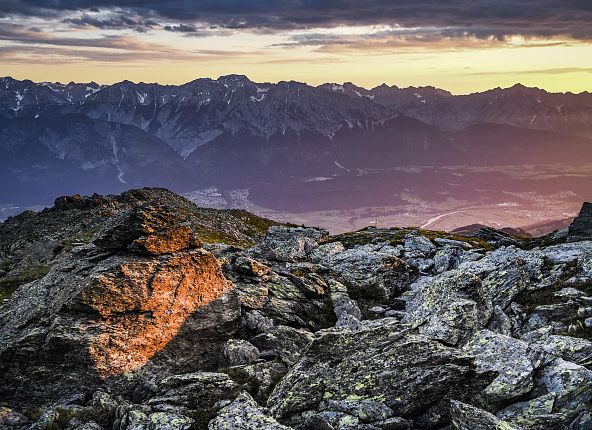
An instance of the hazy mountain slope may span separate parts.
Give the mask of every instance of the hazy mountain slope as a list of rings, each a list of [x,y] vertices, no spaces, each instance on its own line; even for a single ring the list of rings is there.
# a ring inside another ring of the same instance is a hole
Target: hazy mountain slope
[[[134,127],[94,120],[81,115],[67,115],[59,117],[34,119],[24,118],[0,121],[0,201],[8,202],[15,201],[28,203],[45,202],[57,193],[71,192],[84,193],[121,191],[137,185],[166,185],[173,187],[189,179],[188,170],[180,163],[177,155],[162,141]]]
[[[345,94],[353,98],[363,98],[370,99],[379,104],[393,108],[411,117],[416,118],[440,128],[455,130],[479,123],[493,123],[591,136],[592,130],[590,119],[592,115],[592,94],[585,92],[580,94],[564,93],[552,93],[536,88],[529,88],[519,84],[507,89],[497,88],[479,93],[455,96],[446,91],[432,87],[419,87],[399,88],[395,86],[382,85],[369,90],[357,87],[349,82],[343,85],[327,84],[321,86],[328,90]]]

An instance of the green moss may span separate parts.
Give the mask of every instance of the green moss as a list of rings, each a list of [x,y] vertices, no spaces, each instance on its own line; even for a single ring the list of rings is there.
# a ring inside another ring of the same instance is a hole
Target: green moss
[[[217,230],[209,229],[205,227],[201,226],[194,227],[194,232],[197,236],[200,241],[206,243],[222,243],[227,245],[236,246],[242,248],[247,248],[253,246],[256,242],[245,240],[237,239],[229,235]]]
[[[94,422],[104,427],[110,427],[112,423],[115,419],[115,409],[109,408],[86,407],[81,409],[75,410],[73,415],[80,420],[84,422]]]
[[[359,245],[366,245],[371,243],[388,242],[393,246],[403,245],[407,235],[411,233],[419,234],[431,240],[438,238],[460,241],[469,244],[475,248],[481,248],[487,250],[494,249],[489,243],[479,238],[465,236],[439,231],[425,230],[414,227],[406,228],[397,228],[379,229],[367,227],[358,231],[345,233],[329,237],[328,242],[341,242],[347,249]]]
[[[0,262],[0,271],[7,272],[9,272],[11,269],[11,262],[7,260]]]
[[[253,229],[257,233],[262,236],[266,233],[269,228],[274,225],[278,225],[278,223],[274,221],[255,215],[245,210],[239,209],[233,209],[228,211],[231,215]]]
[[[43,412],[42,408],[36,407],[38,408],[33,408],[25,410],[23,413],[31,422],[34,422],[38,420],[41,416]]]
[[[60,408],[56,408],[54,419],[51,420],[45,428],[45,430],[62,430],[67,428],[70,421],[76,414],[76,410],[68,410]]]
[[[48,273],[51,268],[51,265],[39,265],[27,269],[17,274],[12,275],[8,275],[0,279],[0,301],[9,298],[19,286],[42,278]]]
[[[467,243],[471,245],[476,248],[481,248],[487,250],[492,250],[493,248],[491,244],[482,239],[474,237],[466,236],[438,231],[418,229],[417,230],[420,234],[432,240],[438,238],[452,240]]]
[[[70,250],[76,244],[86,244],[91,243],[99,229],[96,225],[95,227],[85,230],[70,238],[66,239],[61,242],[65,250]]]

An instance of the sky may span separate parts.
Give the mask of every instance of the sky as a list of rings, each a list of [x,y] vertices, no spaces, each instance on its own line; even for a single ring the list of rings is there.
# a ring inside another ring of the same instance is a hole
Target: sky
[[[592,0],[307,0],[122,0],[0,0],[0,76],[42,81],[114,83],[123,80],[180,84],[201,77],[216,77],[228,74],[244,74],[256,82],[301,81],[314,85],[329,82],[351,82],[369,88],[385,83],[402,87],[431,85],[462,94],[520,83],[553,91],[592,92]]]

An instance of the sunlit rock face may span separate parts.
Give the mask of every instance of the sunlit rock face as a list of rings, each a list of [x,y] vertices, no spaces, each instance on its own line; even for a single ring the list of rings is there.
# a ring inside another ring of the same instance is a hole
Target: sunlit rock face
[[[222,342],[233,333],[240,315],[240,306],[232,291],[232,285],[222,274],[219,262],[210,252],[198,247],[191,228],[178,223],[175,214],[143,208],[130,214],[125,214],[100,233],[96,243],[77,247],[63,257],[44,278],[19,288],[10,301],[0,312],[0,371],[10,383],[0,385],[0,398],[33,400],[38,397],[45,401],[62,396],[65,391],[87,390],[106,383],[117,385],[132,383],[136,374],[148,374],[180,368],[214,368]]]
[[[133,370],[145,364],[177,335],[186,320],[195,310],[221,296],[230,286],[220,273],[218,263],[210,253],[197,250],[153,259],[143,259],[117,264],[106,274],[93,274],[91,282],[80,294],[81,301],[97,312],[100,316],[96,323],[101,332],[89,342],[88,351],[95,364],[95,368],[100,376],[110,376]]]

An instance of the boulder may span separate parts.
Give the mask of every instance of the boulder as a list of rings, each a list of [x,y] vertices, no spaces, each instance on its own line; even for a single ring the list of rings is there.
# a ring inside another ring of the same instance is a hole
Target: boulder
[[[315,339],[302,357],[275,388],[268,400],[268,405],[273,416],[285,423],[297,427],[303,424],[303,418],[306,414],[323,412],[327,407],[338,408],[357,414],[355,419],[374,420],[383,420],[391,414],[400,418],[412,417],[423,425],[445,423],[450,398],[470,396],[491,382],[491,376],[475,377],[475,369],[471,359],[456,349],[447,347],[436,341],[410,332],[411,328],[390,319],[371,321],[358,332],[331,329],[324,331]],[[425,416],[428,410],[434,412]]]
[[[550,335],[537,342],[533,343],[533,348],[537,348],[545,352],[550,355],[584,366],[588,366],[592,365],[592,342],[586,339],[568,336]]]
[[[394,247],[386,246],[362,245],[323,258],[320,263],[330,269],[342,282],[348,286],[348,291],[353,298],[366,300],[373,299],[380,302],[391,301],[400,296],[417,277],[416,272],[401,259],[394,255],[399,253]]]
[[[489,297],[491,298],[493,305],[498,305],[505,310],[519,293],[539,283],[543,279],[542,270],[544,263],[544,254],[538,250],[527,251],[511,246],[496,249],[477,261],[465,262],[458,266],[459,270],[467,274],[473,274],[481,279]]]
[[[356,302],[349,297],[346,287],[337,281],[331,280],[329,281],[330,291],[330,297],[337,320],[336,327],[344,327],[353,330],[357,330],[360,326],[360,321],[362,318],[362,314]]]
[[[42,279],[19,288],[8,303],[0,309],[0,369],[6,382],[0,385],[0,397],[8,401],[18,401],[26,403],[49,402],[75,390],[90,390],[108,384],[129,384],[135,375],[177,371],[190,366],[206,369],[215,368],[222,344],[238,327],[240,308],[230,284],[223,276],[218,261],[208,252],[198,249],[179,251],[158,256],[123,253],[103,255],[93,244],[78,248],[59,263]]]
[[[256,277],[261,277],[266,275],[270,273],[271,269],[266,265],[252,258],[246,256],[240,255],[236,257],[233,263],[235,270],[240,273],[247,276]]]
[[[560,429],[564,428],[565,420],[563,414],[554,412],[553,408],[556,396],[556,393],[550,393],[525,401],[513,403],[504,408],[496,413],[497,417],[517,426],[524,429]]]
[[[589,413],[592,421],[592,410],[590,404],[592,397],[592,371],[582,366],[557,358],[542,368],[538,375],[536,383],[545,387],[547,392],[556,394],[554,409],[566,413],[574,414],[583,409]]]
[[[195,421],[191,418],[169,412],[154,412],[148,417],[147,428],[149,430],[188,430],[191,428]]]
[[[26,426],[29,422],[27,417],[9,408],[4,406],[0,406],[0,428],[5,429],[21,428]]]
[[[427,238],[420,235],[411,234],[406,236],[403,247],[405,251],[406,256],[413,257],[422,257],[427,258],[430,254],[436,250],[436,246]]]
[[[261,351],[271,351],[287,365],[292,365],[299,360],[313,340],[313,334],[307,331],[286,326],[277,326],[251,339],[251,343],[258,347]]]
[[[275,360],[273,361],[263,361],[253,364],[229,367],[223,370],[226,373],[235,381],[241,384],[259,403],[264,404],[278,381],[286,374],[288,370],[286,365],[279,361]]]
[[[124,212],[104,225],[93,242],[100,250],[114,251],[123,249],[149,255],[156,255],[176,252],[185,249],[198,246],[200,242],[190,226],[175,208],[171,208],[161,205],[143,205]]]
[[[240,296],[241,303],[246,312],[257,310],[258,314],[250,316],[250,325],[260,326],[261,330],[272,325],[288,325],[313,330],[335,324],[335,319],[328,298],[328,287],[322,277],[309,268],[301,268],[297,267],[290,271],[283,268],[272,272],[261,279],[252,279],[246,280],[238,278],[232,273],[226,272],[228,277],[234,282],[236,290]],[[255,322],[252,318],[259,318],[259,323]]]
[[[267,415],[263,409],[259,407],[253,398],[247,393],[242,393],[229,405],[223,408],[214,419],[212,419],[208,425],[208,430],[291,430],[291,428],[281,424],[271,417]]]
[[[426,278],[406,305],[406,314],[402,321],[418,328],[421,333],[455,346],[462,340],[468,339],[471,335],[485,327],[492,314],[492,307],[490,298],[480,279],[459,269],[455,269],[432,278]]]
[[[592,202],[584,202],[578,215],[570,225],[568,229],[568,235],[567,237],[569,241],[574,241],[581,240],[592,239]]]
[[[234,366],[252,363],[258,359],[260,354],[259,350],[253,345],[247,341],[240,339],[229,339],[223,347],[221,361],[221,366]]]
[[[329,258],[334,255],[344,251],[345,249],[341,242],[331,242],[320,245],[312,250],[309,256],[310,260],[314,263],[319,263],[324,259]]]
[[[455,428],[459,430],[521,430],[521,429],[501,420],[494,415],[471,405],[456,401],[452,401],[450,412],[452,418],[452,422]]]
[[[265,258],[272,260],[283,262],[293,262],[305,259],[312,250],[317,247],[320,241],[328,236],[328,231],[321,229],[300,227],[296,228],[280,226],[273,226],[267,232],[264,238],[257,247],[257,251]]]
[[[529,392],[533,387],[533,375],[535,368],[532,361],[527,343],[516,339],[486,330],[482,330],[475,334],[463,348],[466,353],[475,357],[475,363],[477,367],[477,372],[496,372],[498,376],[485,389],[483,393],[487,400],[494,403],[520,396]]]

